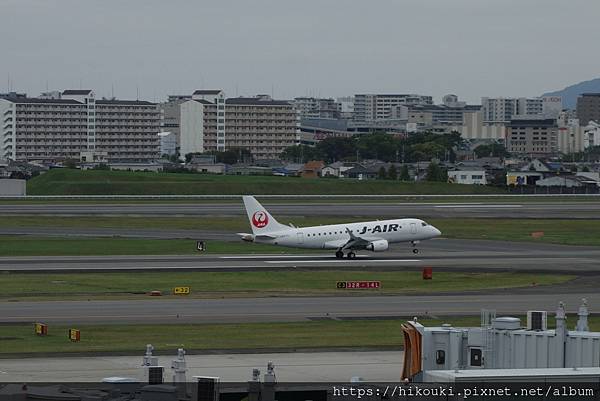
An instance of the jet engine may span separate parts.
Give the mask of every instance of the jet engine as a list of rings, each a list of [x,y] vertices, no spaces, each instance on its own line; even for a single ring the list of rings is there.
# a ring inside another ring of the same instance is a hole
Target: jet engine
[[[366,249],[375,252],[379,252],[386,251],[389,247],[388,241],[383,239],[381,240],[377,240],[369,243],[366,247]]]

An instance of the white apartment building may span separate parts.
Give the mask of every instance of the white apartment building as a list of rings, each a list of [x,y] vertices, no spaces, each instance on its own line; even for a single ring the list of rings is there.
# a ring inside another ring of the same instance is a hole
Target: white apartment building
[[[299,97],[297,97],[291,102],[294,106],[300,117],[301,118],[314,118],[335,119],[340,117],[341,111],[341,105],[332,98]]]
[[[542,116],[555,119],[562,110],[562,101],[561,97],[551,96],[538,98],[508,98],[500,97],[496,98],[482,97],[482,109],[484,122],[499,123],[507,123],[512,119],[521,116]]]
[[[225,99],[224,94],[221,92],[212,98],[206,96],[194,98],[181,104],[180,151],[182,156],[191,153],[201,153],[211,151],[222,151],[234,148],[240,148],[249,150],[255,159],[263,159],[278,158],[285,148],[294,145],[299,139],[299,119],[293,105],[289,102],[272,99],[268,96],[264,95],[252,98],[239,97]]]
[[[562,112],[558,115],[557,122],[558,128],[557,139],[558,151],[564,154],[576,153],[584,150],[584,128],[580,126],[578,118],[570,118],[568,113]]]
[[[354,97],[352,96],[347,96],[345,97],[341,97],[337,98],[337,101],[339,105],[340,109],[340,116],[341,118],[345,118],[352,119],[354,115]]]
[[[590,121],[588,125],[582,128],[584,137],[584,148],[596,146],[600,146],[600,124],[593,121]]]
[[[84,161],[133,162],[147,162],[159,158],[160,139],[157,134],[160,130],[160,113],[156,104],[143,101],[133,101],[96,99],[93,90],[66,90],[57,98],[8,98],[0,99],[0,157],[16,160],[35,160],[52,161],[68,159],[76,159]]]
[[[419,105],[417,104],[429,105],[433,104],[433,98],[430,96],[426,96],[414,94],[356,94],[354,97],[354,121],[362,123],[389,119],[393,118],[393,110],[402,105]]]

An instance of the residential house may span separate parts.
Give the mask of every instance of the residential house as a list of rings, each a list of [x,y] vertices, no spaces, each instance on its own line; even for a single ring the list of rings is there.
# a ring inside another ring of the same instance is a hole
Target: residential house
[[[302,178],[318,178],[321,174],[321,172],[325,164],[323,161],[308,161],[304,166],[300,174]]]
[[[484,169],[470,170],[464,170],[461,169],[457,170],[448,171],[448,183],[479,185],[487,185],[486,172]]]

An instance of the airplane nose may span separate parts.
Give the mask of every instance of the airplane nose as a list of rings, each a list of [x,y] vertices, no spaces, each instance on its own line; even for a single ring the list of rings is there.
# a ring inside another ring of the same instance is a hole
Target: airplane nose
[[[435,237],[441,236],[441,234],[442,234],[440,230],[432,226],[433,232]]]

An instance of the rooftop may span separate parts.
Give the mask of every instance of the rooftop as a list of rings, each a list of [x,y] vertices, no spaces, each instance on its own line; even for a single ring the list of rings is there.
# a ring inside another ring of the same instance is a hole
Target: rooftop
[[[230,98],[226,99],[226,104],[237,105],[259,105],[280,106],[291,106],[290,102],[278,100],[273,100],[261,98],[249,98],[239,97],[237,98]]]
[[[193,95],[217,95],[223,91],[221,90],[197,90],[193,92]]]
[[[93,92],[91,91],[93,90],[86,90],[80,89],[78,90],[64,90],[62,93],[62,95],[88,95]]]
[[[156,105],[156,103],[146,101],[134,100],[130,100],[108,99],[99,99],[101,100],[96,100],[96,104],[112,104],[133,105]]]
[[[3,99],[13,103],[22,104],[67,104],[82,105],[84,104],[76,100],[68,99],[50,99],[28,98],[20,98],[22,97],[16,98],[10,97]]]

